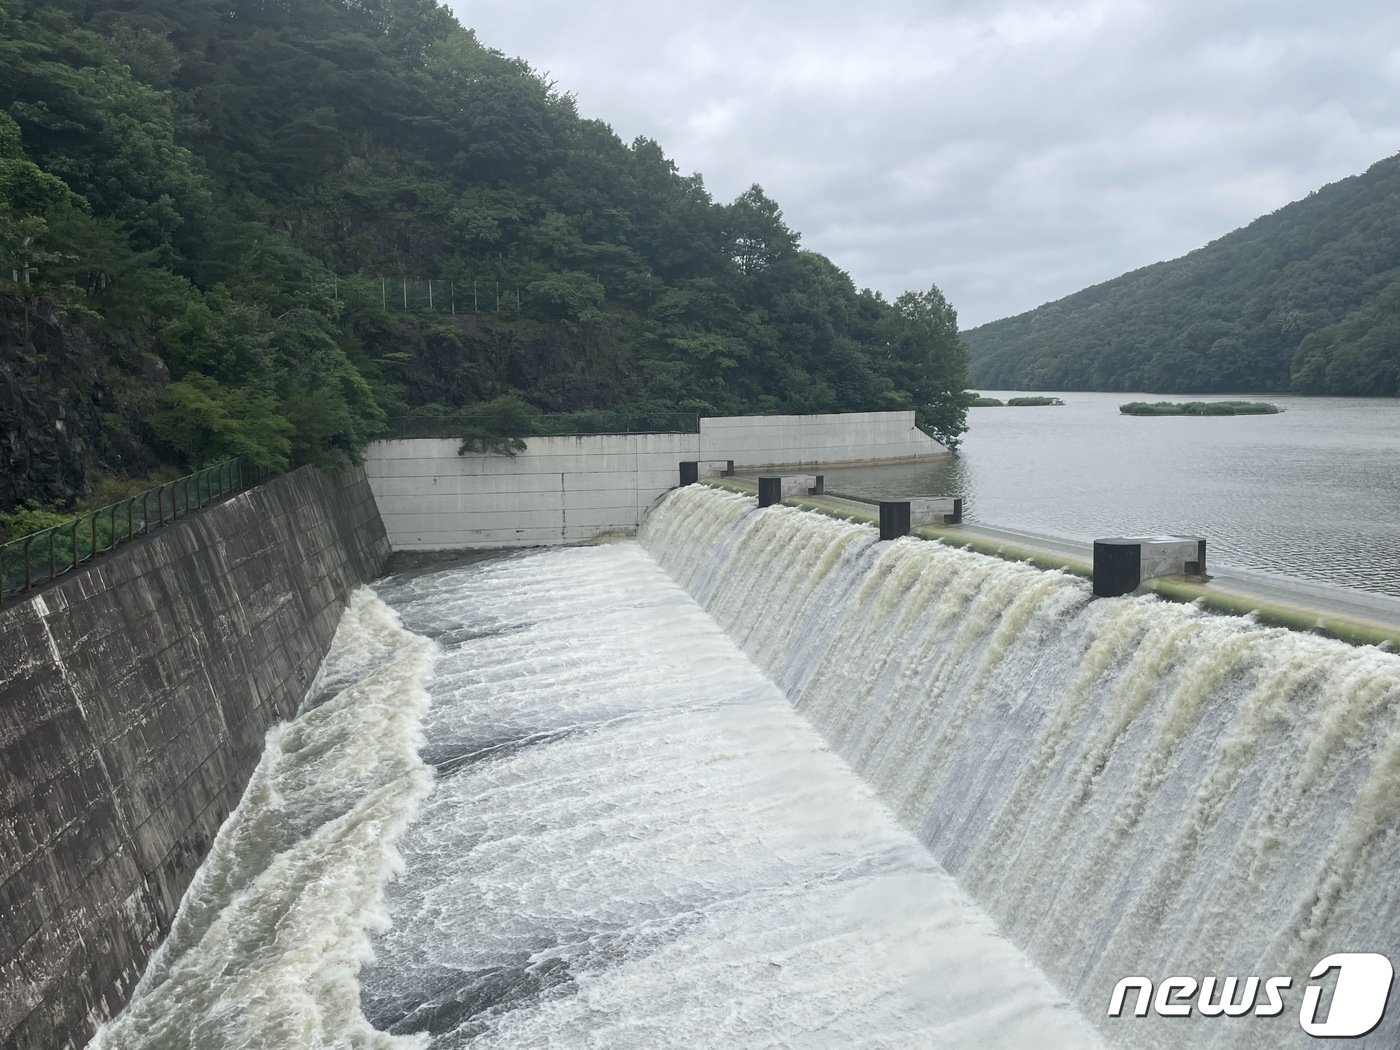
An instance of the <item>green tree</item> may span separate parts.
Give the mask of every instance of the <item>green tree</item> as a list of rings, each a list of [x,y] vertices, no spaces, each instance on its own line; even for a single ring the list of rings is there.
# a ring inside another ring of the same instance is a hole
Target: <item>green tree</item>
[[[184,460],[193,466],[202,467],[233,456],[244,456],[269,469],[284,470],[291,461],[293,425],[282,415],[273,394],[243,389],[229,389],[208,376],[193,374],[172,384],[163,393],[161,409],[151,418],[150,426],[157,438],[166,443]]]
[[[742,275],[751,276],[769,269],[782,259],[796,251],[799,237],[784,224],[780,207],[765,194],[761,186],[754,184],[731,204],[726,211],[725,228],[734,262]]]
[[[498,454],[512,456],[526,448],[525,437],[538,433],[540,428],[539,413],[514,393],[507,393],[472,408],[467,414],[467,422],[462,431],[462,439],[458,451],[459,455],[474,453]]]
[[[958,333],[956,313],[938,288],[932,285],[926,292],[905,292],[895,301],[887,329],[886,352],[889,372],[897,388],[904,392],[916,412],[916,424],[951,449],[956,449],[966,428],[966,407],[962,393],[966,387],[966,351]]]
[[[384,410],[476,408],[481,427],[463,436],[469,447],[506,449],[548,415],[583,425],[670,426],[684,413],[851,411],[916,406],[923,424],[955,442],[960,374],[930,302],[911,310],[856,287],[829,259],[803,249],[777,203],[756,184],[730,204],[716,204],[698,173],[682,173],[653,138],[623,142],[604,122],[580,119],[573,99],[524,62],[487,47],[433,0],[261,0],[219,8],[176,0],[0,0],[0,345],[0,362],[20,362],[21,406],[60,405],[74,436],[49,476],[2,489],[8,502],[39,490],[73,495],[69,478],[161,459],[185,465],[242,452],[270,465],[343,462],[384,428]],[[432,279],[450,291],[410,312],[391,292],[399,281]],[[18,332],[31,309],[43,322],[47,361]],[[1295,289],[1291,312],[1308,306]]]

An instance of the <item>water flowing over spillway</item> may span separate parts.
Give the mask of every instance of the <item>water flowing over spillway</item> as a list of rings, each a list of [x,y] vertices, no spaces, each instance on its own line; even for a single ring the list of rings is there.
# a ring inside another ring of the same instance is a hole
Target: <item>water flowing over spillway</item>
[[[667,496],[635,542],[477,558],[397,575],[356,596],[303,712],[273,734],[245,798],[223,829],[128,1010],[98,1034],[96,1047],[583,1047],[1016,1048],[1267,1048],[1311,1045],[1298,1020],[1313,964],[1335,952],[1400,954],[1400,658],[1146,599],[1091,600],[1084,581],[915,540],[878,543],[872,529],[693,485]],[[1218,1003],[1224,978],[1291,978],[1280,1016],[1136,1016],[1106,1017],[1117,981],[1214,980],[1198,1002]],[[1400,1008],[1394,1004],[1378,1030],[1347,1046],[1394,1047]]]
[[[433,1047],[831,1047],[1093,1047],[1093,1032],[972,903],[704,612],[635,543],[540,552],[389,582],[380,588],[411,629],[433,637],[445,652],[436,671],[423,755],[437,768],[437,785],[403,844],[406,871],[389,892],[390,929],[376,942],[376,961],[363,975],[366,1014],[387,1031],[428,1033]]]
[[[648,522],[642,541],[920,837],[933,855],[1116,1044],[1136,1047],[1309,1045],[1297,1018],[1312,965],[1333,952],[1375,952],[1400,959],[1400,658],[1143,598],[1092,601],[1083,581],[914,540],[876,544],[873,530],[781,507],[757,511],[749,498],[694,487],[673,493]],[[1114,984],[1130,976],[1292,977],[1288,1006],[1278,1017],[1105,1018]],[[1390,1047],[1400,1042],[1400,1008],[1393,1007],[1365,1044]]]
[[[184,896],[172,929],[151,962],[126,1010],[88,1044],[98,1050],[246,1047],[381,1050],[413,1045],[376,1031],[360,1012],[356,972],[369,951],[369,928],[382,923],[383,888],[397,861],[393,848],[430,784],[429,770],[419,757],[420,719],[429,699],[424,688],[437,654],[429,640],[403,630],[393,613],[366,589],[353,598],[303,710],[293,722],[274,728],[242,801],[221,828],[209,855]]]

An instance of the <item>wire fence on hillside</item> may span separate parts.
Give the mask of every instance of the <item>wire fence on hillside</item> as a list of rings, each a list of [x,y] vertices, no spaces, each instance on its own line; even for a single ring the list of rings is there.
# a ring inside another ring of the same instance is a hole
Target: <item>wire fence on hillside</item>
[[[520,315],[527,298],[521,286],[486,278],[411,278],[404,276],[347,277],[336,275],[332,277],[332,293],[337,298],[343,298],[351,286],[357,286],[360,294],[378,298],[381,308],[386,311],[450,315],[486,313],[514,317]]]

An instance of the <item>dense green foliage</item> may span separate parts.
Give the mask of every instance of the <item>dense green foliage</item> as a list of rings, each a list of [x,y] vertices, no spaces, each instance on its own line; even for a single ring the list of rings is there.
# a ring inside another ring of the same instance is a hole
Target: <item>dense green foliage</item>
[[[1364,174],[1333,184],[1179,259],[1150,266],[1030,311],[965,332],[974,381],[989,387],[1182,392],[1296,391],[1305,393],[1400,396],[1400,159],[1400,155],[1375,164]]]
[[[1038,407],[1063,406],[1064,402],[1059,398],[1051,396],[1022,396],[1008,399],[1006,405],[1010,407]]]
[[[166,460],[194,464],[240,454],[272,467],[350,457],[394,415],[480,407],[509,430],[532,418],[626,419],[635,430],[694,413],[916,409],[921,426],[953,444],[964,428],[964,356],[953,311],[936,288],[886,302],[800,243],[758,185],[727,205],[712,201],[699,176],[683,176],[651,139],[625,144],[524,63],[487,48],[432,0],[120,0],[0,0],[0,347],[14,404],[0,399],[0,426],[26,448],[56,414],[85,429],[46,458],[113,470]],[[39,455],[0,462],[0,473],[57,472]],[[408,294],[429,279],[437,284],[432,308]],[[27,494],[5,490],[0,507]]]
[[[17,539],[60,526],[71,520],[71,516],[28,505],[18,507],[0,514],[0,528],[10,540]]]
[[[1281,411],[1275,404],[1260,402],[1230,401],[1200,402],[1163,402],[1130,402],[1120,406],[1120,413],[1135,416],[1226,416],[1276,414]]]

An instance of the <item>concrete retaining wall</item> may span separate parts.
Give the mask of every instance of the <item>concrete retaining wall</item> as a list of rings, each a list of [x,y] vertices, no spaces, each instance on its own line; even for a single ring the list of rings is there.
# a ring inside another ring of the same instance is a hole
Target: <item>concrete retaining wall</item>
[[[913,460],[944,454],[947,449],[915,428],[913,411],[824,415],[702,418],[699,433],[541,437],[528,439],[526,450],[516,455],[457,455],[458,440],[421,439],[374,442],[367,453],[366,471],[394,550],[422,550],[520,546],[583,542],[607,533],[634,531],[649,506],[677,483],[680,460],[733,460],[738,468]]]
[[[700,424],[700,458],[735,461],[736,467],[805,466],[911,461],[947,453],[947,449],[915,427],[913,410],[897,412],[855,413],[793,416],[752,416],[704,418]]]
[[[457,439],[422,439],[375,442],[368,452],[364,465],[394,550],[421,550],[540,545],[585,541],[608,531],[632,529],[659,494],[676,485],[680,460],[697,458],[697,434],[657,434],[530,438],[526,450],[516,455],[457,455]]]
[[[307,468],[261,486],[105,557],[30,598],[0,606],[0,1023],[0,1046],[22,1050],[83,1045],[98,1023],[121,1007],[175,914],[178,903],[221,823],[237,802],[261,753],[266,729],[293,714],[325,653],[351,589],[379,574],[390,550],[362,469],[331,476]]]

